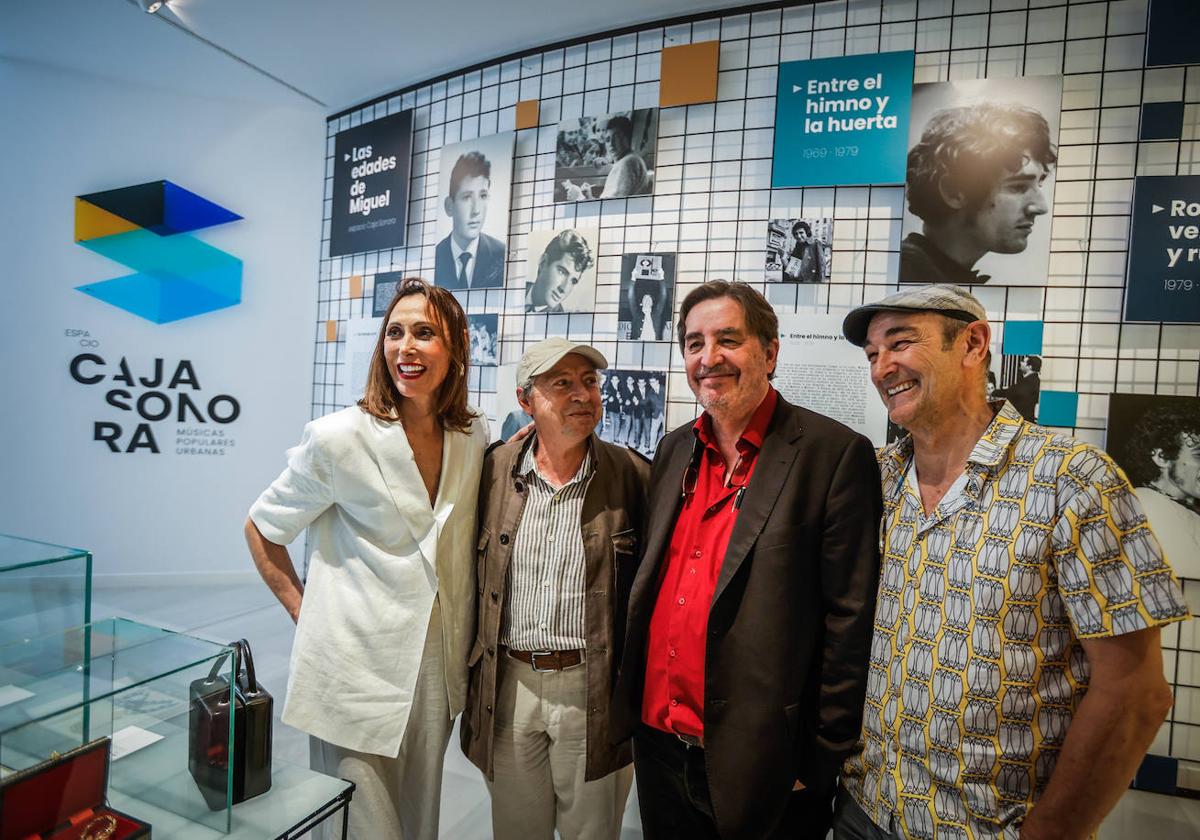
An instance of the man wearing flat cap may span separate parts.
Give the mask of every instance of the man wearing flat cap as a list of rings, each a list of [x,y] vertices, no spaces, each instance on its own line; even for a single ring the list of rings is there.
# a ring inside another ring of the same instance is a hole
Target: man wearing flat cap
[[[612,744],[609,725],[610,694],[617,657],[614,628],[624,625],[624,610],[613,595],[634,573],[642,530],[649,465],[640,454],[602,441],[593,433],[602,413],[598,373],[608,362],[596,348],[555,336],[530,347],[517,366],[517,401],[533,419],[534,431],[523,439],[493,446],[485,457],[481,482],[478,551],[478,630],[470,660],[469,692],[461,728],[463,752],[484,772],[492,798],[493,836],[499,840],[553,840],[556,829],[563,840],[616,840],[632,779],[630,744]]]
[[[990,331],[984,307],[973,296],[955,285],[910,288],[850,312],[842,328],[847,339],[866,350],[872,379],[893,421],[909,433],[879,452],[883,489],[882,562],[860,746],[844,767],[834,826],[834,840],[905,838],[1087,838],[1125,790],[1173,700],[1161,669],[1160,626],[1188,616],[1182,593],[1126,477],[1106,454],[1065,434],[1029,423],[1006,401],[988,402],[986,392]]]

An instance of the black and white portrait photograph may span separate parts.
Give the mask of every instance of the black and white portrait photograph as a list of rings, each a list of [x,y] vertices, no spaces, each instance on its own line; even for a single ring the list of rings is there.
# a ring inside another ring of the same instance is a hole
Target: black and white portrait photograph
[[[629,253],[623,254],[618,307],[618,339],[638,341],[671,341],[676,255],[672,253]]]
[[[498,326],[499,316],[495,313],[472,313],[467,315],[470,358],[471,364],[482,366],[493,366],[498,364]]]
[[[568,229],[530,231],[528,239],[528,273],[524,310],[528,313],[590,312],[594,310],[596,273],[596,248],[599,236],[598,228]]]
[[[645,195],[653,192],[658,109],[638,109],[562,121],[558,126],[554,194],[555,203]]]
[[[661,371],[644,371],[609,369],[602,371],[601,395],[604,411],[598,434],[601,439],[636,450],[651,458],[664,431],[666,397],[666,373]]]
[[[1109,404],[1106,449],[1130,479],[1151,526],[1176,574],[1186,578],[1200,579],[1200,397],[1135,394],[1111,394]]]
[[[372,302],[372,317],[381,317],[385,315],[392,300],[395,295],[396,287],[403,276],[403,272],[380,272],[375,275]]]
[[[500,288],[504,285],[508,226],[515,132],[507,132],[442,147],[440,165],[434,282],[443,288],[458,289]]]
[[[820,283],[829,281],[833,223],[831,218],[798,218],[794,219],[772,219],[767,223],[766,280],[770,282],[803,283]]]
[[[1062,76],[961,80],[914,85],[906,173],[906,208],[898,273],[900,282],[1011,285],[1042,285],[1047,277],[1062,92]]]
[[[992,400],[1007,399],[1026,420],[1036,423],[1038,404],[1040,399],[1042,358],[1037,355],[1000,355],[998,364],[993,364],[994,369],[988,371],[987,378],[988,397]]]
[[[532,417],[522,409],[516,397],[516,364],[509,364],[496,368],[496,414],[492,424],[492,439],[506,441],[522,428],[532,422]]]

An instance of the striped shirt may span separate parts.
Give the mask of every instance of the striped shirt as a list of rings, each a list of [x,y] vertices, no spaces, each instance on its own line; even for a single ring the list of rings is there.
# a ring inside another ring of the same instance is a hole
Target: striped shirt
[[[524,651],[573,650],[585,648],[585,557],[581,527],[584,497],[594,473],[590,448],[575,476],[566,484],[556,489],[539,473],[534,456],[535,443],[527,448],[519,470],[527,482],[528,496],[517,532],[506,582],[507,600],[502,620],[500,642],[510,648]]]

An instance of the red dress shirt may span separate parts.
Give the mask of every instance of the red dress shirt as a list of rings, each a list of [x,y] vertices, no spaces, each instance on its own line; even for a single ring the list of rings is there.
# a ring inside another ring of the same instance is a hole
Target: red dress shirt
[[[675,526],[660,576],[660,588],[649,626],[642,717],[644,723],[664,731],[702,737],[707,626],[712,599],[745,488],[750,480],[767,428],[777,405],[777,392],[771,387],[736,444],[740,459],[726,480],[725,464],[714,435],[710,416],[705,411],[692,427],[702,451],[698,466],[684,475],[684,490],[690,489],[694,476],[694,488],[686,497]]]

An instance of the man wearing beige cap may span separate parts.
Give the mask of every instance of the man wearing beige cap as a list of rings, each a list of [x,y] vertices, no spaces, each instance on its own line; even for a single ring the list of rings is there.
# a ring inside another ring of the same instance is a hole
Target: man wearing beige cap
[[[1127,786],[1173,700],[1162,673],[1160,626],[1188,616],[1182,592],[1125,476],[1106,454],[1067,435],[1026,422],[1008,401],[988,402],[985,392],[991,331],[980,301],[955,285],[910,288],[850,312],[842,325],[846,338],[865,349],[873,380],[892,421],[909,433],[879,453],[883,490],[882,563],[860,747],[844,767],[834,826],[834,840],[886,840],[890,838],[1085,838],[1092,834]]]
[[[555,337],[530,347],[517,365],[517,401],[533,419],[534,430],[527,438],[493,446],[485,456],[480,492],[480,530],[477,551],[479,591],[477,639],[470,657],[469,692],[461,729],[463,751],[485,774],[492,797],[493,836],[498,839],[553,840],[556,828],[563,840],[617,839],[632,778],[630,744],[613,745],[609,736],[609,703],[616,658],[614,629],[624,623],[624,611],[613,595],[634,573],[642,530],[649,465],[638,453],[600,441],[594,433],[602,411],[598,370],[608,367],[605,357],[593,347]]]

